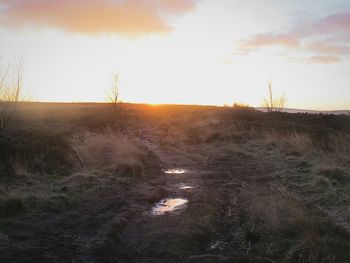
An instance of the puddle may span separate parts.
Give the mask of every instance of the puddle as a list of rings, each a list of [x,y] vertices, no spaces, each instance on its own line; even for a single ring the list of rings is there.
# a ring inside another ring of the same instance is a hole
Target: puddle
[[[163,173],[170,174],[183,174],[187,172],[189,170],[183,169],[168,169],[163,171],[165,172]]]
[[[181,183],[177,185],[180,190],[186,190],[193,189],[193,186],[182,183]]]
[[[187,199],[179,198],[166,198],[168,199],[163,199],[160,201],[153,207],[152,212],[153,215],[164,215],[164,214],[172,212],[185,208],[188,201]]]

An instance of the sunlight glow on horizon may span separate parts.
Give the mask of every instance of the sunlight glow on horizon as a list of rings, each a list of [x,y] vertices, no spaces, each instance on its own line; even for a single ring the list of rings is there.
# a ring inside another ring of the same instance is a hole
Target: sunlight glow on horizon
[[[323,0],[313,4],[304,4],[302,0],[281,2],[276,0],[268,0],[263,3],[257,0],[224,0],[220,2],[212,0],[185,1],[177,0],[177,5],[172,5],[172,1],[164,1],[162,5],[137,6],[135,0],[129,0],[131,5],[123,8],[136,15],[141,13],[151,21],[148,27],[140,28],[140,36],[128,36],[123,28],[117,29],[122,32],[93,33],[79,32],[80,21],[73,21],[60,17],[50,20],[46,16],[39,19],[40,14],[31,11],[30,0],[25,0],[29,5],[14,11],[24,24],[12,26],[16,21],[3,22],[6,18],[2,17],[0,8],[0,53],[10,58],[18,54],[23,54],[25,90],[35,101],[70,102],[106,102],[106,92],[111,85],[110,76],[111,71],[119,72],[121,100],[125,102],[156,104],[179,104],[230,105],[237,102],[259,107],[267,93],[267,84],[271,79],[276,96],[285,93],[287,97],[287,108],[293,108],[327,110],[350,109],[350,52],[350,26],[346,24],[350,19],[350,5],[344,0]],[[328,23],[339,29],[331,37],[323,23]],[[124,14],[129,27],[138,32],[137,24]],[[297,23],[304,23],[316,33],[299,33],[299,29],[308,27]],[[333,40],[322,47],[318,41],[326,37]],[[60,2],[60,8],[65,8],[67,1]],[[168,13],[165,20],[158,12]],[[63,27],[74,22],[69,30]],[[96,24],[95,30],[103,30],[103,23],[99,29]],[[98,1],[90,0],[98,7]],[[11,1],[1,1],[6,5]],[[149,4],[157,1],[148,0]],[[243,49],[246,54],[240,54]]]

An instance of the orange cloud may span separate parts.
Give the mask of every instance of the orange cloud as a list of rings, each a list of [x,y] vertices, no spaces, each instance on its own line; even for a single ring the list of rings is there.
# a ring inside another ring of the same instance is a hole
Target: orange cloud
[[[243,41],[240,47],[240,51],[243,53],[248,53],[253,50],[266,46],[282,46],[290,48],[296,48],[300,47],[299,40],[293,36],[286,34],[271,34],[267,33],[269,34],[260,34],[253,37],[245,41]]]
[[[337,57],[333,56],[314,56],[307,59],[306,63],[321,63],[326,64],[338,62],[342,61]]]
[[[0,24],[7,26],[23,27],[24,26],[37,26],[52,27],[85,34],[116,33],[128,36],[137,36],[152,33],[158,33],[170,31],[171,27],[167,21],[167,16],[173,16],[180,15],[193,9],[198,0],[97,0],[23,0],[19,1],[7,0],[0,0],[0,3],[3,7],[0,13]]]
[[[267,32],[269,33],[255,35],[248,39],[242,41],[238,48],[241,54],[247,54],[252,51],[269,46],[279,46],[287,48],[289,50],[304,53],[306,52],[315,54],[309,58],[292,59],[304,63],[333,63],[350,59],[350,46],[349,42],[350,36],[350,10],[337,13],[321,18],[297,24],[288,31],[281,33],[277,33]]]
[[[338,57],[334,56],[311,56],[313,57],[303,58],[294,58],[296,57],[290,58],[291,61],[306,64],[315,64],[313,63],[322,64],[327,64],[339,62],[342,60]]]

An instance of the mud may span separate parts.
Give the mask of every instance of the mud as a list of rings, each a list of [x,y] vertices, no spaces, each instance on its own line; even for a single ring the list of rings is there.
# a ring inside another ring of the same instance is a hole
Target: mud
[[[55,210],[38,213],[30,213],[20,217],[2,222],[6,227],[4,236],[0,236],[0,262],[70,263],[126,262],[280,262],[285,251],[279,252],[274,243],[279,236],[267,235],[265,229],[254,229],[259,222],[252,221],[252,210],[247,209],[244,192],[249,192],[250,186],[258,185],[262,192],[269,194],[280,184],[286,182],[286,177],[281,177],[282,173],[289,174],[297,167],[287,164],[273,154],[267,153],[258,148],[250,152],[242,152],[231,150],[223,151],[208,158],[201,147],[192,146],[193,158],[188,158],[188,149],[174,153],[172,146],[161,147],[151,137],[148,141],[148,146],[160,159],[155,167],[186,167],[167,170],[154,169],[151,173],[154,177],[143,179],[137,177],[123,181],[108,179],[105,183],[72,195],[69,205]],[[269,255],[266,251],[273,251]]]

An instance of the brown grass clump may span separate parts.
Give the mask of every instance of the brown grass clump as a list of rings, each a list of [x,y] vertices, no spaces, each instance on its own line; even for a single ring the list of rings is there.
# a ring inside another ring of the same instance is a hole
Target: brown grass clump
[[[311,153],[314,149],[314,145],[312,139],[310,135],[306,133],[291,131],[287,133],[279,133],[275,131],[259,131],[256,135],[257,138],[262,138],[266,144],[274,144],[279,146],[288,154],[301,155],[305,155]]]
[[[342,133],[341,134],[333,135],[331,136],[331,140],[334,147],[335,152],[339,153],[344,155],[345,154],[349,156],[350,152],[350,134]]]
[[[336,162],[344,165],[348,165],[350,162],[350,134],[342,133],[340,134],[330,136],[330,141],[331,149],[329,152],[325,153],[327,158],[331,157],[332,158],[338,161]]]
[[[294,196],[287,191],[285,187],[281,186],[272,186],[268,192],[254,187],[248,187],[242,190],[240,194],[240,198],[245,199],[245,210],[247,211],[252,224],[259,225],[274,231],[279,231],[288,225],[299,222],[304,224],[309,221],[307,212]]]
[[[72,155],[80,168],[90,170],[110,167],[131,166],[141,166],[143,158],[145,157],[145,153],[137,142],[136,140],[131,139],[125,135],[113,132],[111,129],[107,129],[98,133],[90,132],[86,132],[74,136],[71,141]]]
[[[321,237],[318,232],[306,231],[295,243],[289,250],[285,258],[287,262],[336,262],[334,256],[325,255],[325,252],[327,252],[327,246],[326,242],[327,236]]]
[[[281,262],[339,262],[334,259],[344,256],[335,251],[334,247],[340,246],[336,239],[343,240],[342,233],[326,216],[316,209],[310,207],[299,200],[282,185],[273,185],[269,190],[259,187],[247,186],[242,189],[236,202],[243,225],[237,230],[236,237],[243,244],[246,249],[246,253],[260,254],[265,257],[277,259]],[[251,240],[251,232],[260,239]],[[263,241],[268,247],[263,246],[259,241]]]
[[[334,164],[330,164],[320,163],[316,165],[315,165],[313,173],[314,173],[314,177],[320,177],[324,178],[329,181],[334,181],[338,183],[345,183],[350,181],[350,177],[348,173],[342,168]]]
[[[30,174],[27,162],[24,161],[18,158],[14,158],[12,161],[11,165],[13,170],[14,175],[17,177],[25,177],[31,175],[31,172]]]
[[[331,186],[330,181],[327,177],[320,175],[315,175],[314,177],[313,175],[312,181],[313,182],[311,182],[313,186]]]

